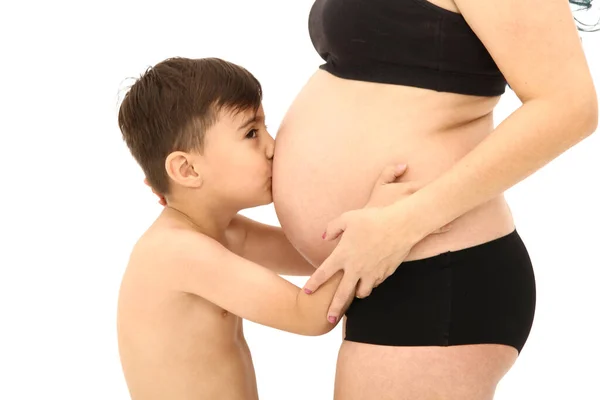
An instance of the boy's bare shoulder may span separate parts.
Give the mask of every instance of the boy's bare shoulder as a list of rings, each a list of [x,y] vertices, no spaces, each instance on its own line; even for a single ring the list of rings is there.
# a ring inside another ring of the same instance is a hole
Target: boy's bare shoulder
[[[134,247],[132,255],[152,263],[157,263],[172,262],[176,260],[184,260],[191,257],[196,258],[200,256],[216,256],[225,249],[222,245],[213,239],[206,235],[188,228],[177,226],[159,225],[151,228],[140,238]]]
[[[131,289],[143,287],[155,290],[185,291],[186,281],[192,275],[198,277],[204,276],[203,270],[218,262],[222,257],[222,246],[210,237],[192,230],[176,226],[151,226],[138,240],[132,249],[125,273],[123,287]]]

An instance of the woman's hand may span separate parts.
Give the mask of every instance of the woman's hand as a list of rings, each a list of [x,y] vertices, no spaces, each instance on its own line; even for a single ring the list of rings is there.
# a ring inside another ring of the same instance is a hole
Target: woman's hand
[[[385,207],[415,193],[423,184],[395,182],[405,172],[406,166],[399,166],[386,167],[375,185],[365,208],[346,212],[329,224],[323,236],[323,240],[334,240],[341,236],[339,243],[330,255],[313,274],[304,286],[305,293],[312,293],[339,270],[343,270],[344,274],[329,309],[328,318],[333,323],[341,316],[341,312],[353,297],[364,298],[376,287],[394,272],[409,253],[412,247],[422,239],[411,229],[418,221],[410,211],[398,212],[398,205],[392,219],[389,208]],[[434,232],[439,233],[447,232],[450,228],[450,223]]]
[[[159,197],[159,204],[163,205],[161,206],[166,206],[166,202],[165,197],[155,191],[149,183],[146,177],[143,182],[151,188],[153,193]]]

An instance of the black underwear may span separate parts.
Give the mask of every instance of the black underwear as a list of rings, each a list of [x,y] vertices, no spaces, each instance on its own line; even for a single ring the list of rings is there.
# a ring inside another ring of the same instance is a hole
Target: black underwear
[[[530,333],[535,313],[536,289],[534,273],[527,249],[515,229],[511,234],[471,247],[439,254],[428,258],[403,262],[393,274],[372,291],[371,295],[364,299],[355,299],[346,313],[347,318],[345,340],[381,345],[398,346],[445,346],[492,343],[512,346],[520,353]]]

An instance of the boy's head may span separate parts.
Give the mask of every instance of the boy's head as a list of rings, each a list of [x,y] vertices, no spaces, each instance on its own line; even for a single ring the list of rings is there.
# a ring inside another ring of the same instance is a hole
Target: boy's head
[[[131,87],[125,96],[119,110],[118,121],[123,137],[133,156],[139,164],[154,190],[164,195],[168,201],[182,196],[213,201],[225,206],[241,209],[269,203],[271,199],[271,169],[274,141],[266,130],[262,105],[262,89],[256,78],[244,68],[217,58],[192,59],[182,58],[170,58],[148,69]]]

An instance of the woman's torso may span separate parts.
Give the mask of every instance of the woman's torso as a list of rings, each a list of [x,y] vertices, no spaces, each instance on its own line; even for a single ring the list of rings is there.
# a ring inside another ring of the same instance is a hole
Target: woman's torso
[[[442,174],[486,137],[493,129],[493,110],[507,82],[483,45],[458,11],[453,0],[351,0],[316,0],[310,12],[309,31],[315,49],[326,62],[309,80],[289,109],[277,133],[273,177],[273,194],[275,207],[283,229],[294,245],[315,265],[321,264],[336,244],[322,241],[321,236],[329,221],[346,211],[364,207],[376,179],[384,167],[393,163],[408,163],[408,169],[400,181],[418,181],[424,184]],[[466,247],[500,237],[514,229],[511,212],[501,195],[456,219],[447,233],[430,235],[413,247],[406,260],[424,258],[445,251]]]
[[[363,207],[368,199],[375,180],[386,165],[402,162],[408,164],[408,169],[400,181],[429,181],[442,174],[486,137],[493,129],[493,110],[500,97],[473,96],[436,91],[414,87],[341,79],[319,69],[309,80],[290,107],[277,133],[273,177],[274,204],[283,230],[297,249],[315,265],[319,265],[332,251],[335,244],[324,242],[321,236],[328,223],[345,211]],[[429,236],[417,244],[408,255],[407,260],[425,258],[445,251],[467,247],[499,237],[512,231],[514,227],[511,213],[502,195],[465,214],[454,221],[449,232]]]

